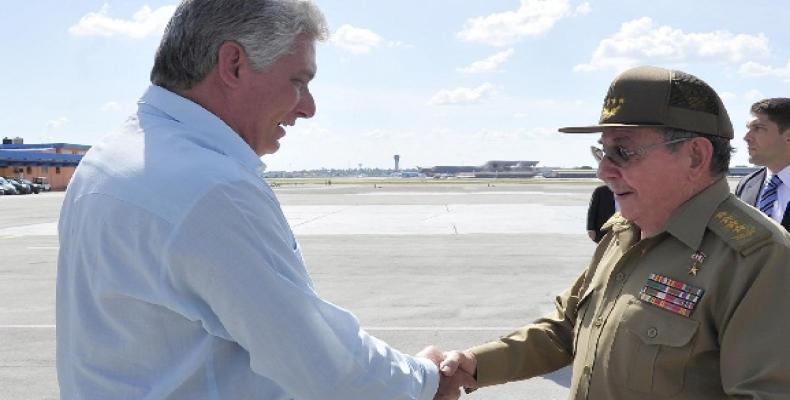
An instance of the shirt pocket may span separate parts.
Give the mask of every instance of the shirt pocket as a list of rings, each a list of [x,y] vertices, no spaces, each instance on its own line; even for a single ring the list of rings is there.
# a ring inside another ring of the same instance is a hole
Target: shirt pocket
[[[693,340],[698,330],[699,322],[636,300],[631,300],[622,316],[614,337],[609,358],[608,367],[614,383],[622,385],[636,392],[654,395],[659,398],[675,395],[683,389],[686,368],[692,352]]]

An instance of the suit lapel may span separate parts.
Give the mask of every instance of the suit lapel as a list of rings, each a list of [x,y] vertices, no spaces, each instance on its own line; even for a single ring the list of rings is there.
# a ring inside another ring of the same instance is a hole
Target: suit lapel
[[[767,169],[763,168],[745,183],[743,190],[740,197],[743,201],[751,205],[756,206],[763,185],[765,180],[766,170]]]

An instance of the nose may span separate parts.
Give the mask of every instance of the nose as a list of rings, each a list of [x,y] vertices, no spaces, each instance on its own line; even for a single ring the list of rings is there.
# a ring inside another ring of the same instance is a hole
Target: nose
[[[316,105],[313,97],[309,90],[304,90],[296,107],[297,118],[303,118],[307,119],[311,118],[315,115],[316,111]]]
[[[619,167],[612,162],[608,157],[605,157],[599,162],[597,172],[597,177],[605,182],[607,182],[618,177],[620,173]]]

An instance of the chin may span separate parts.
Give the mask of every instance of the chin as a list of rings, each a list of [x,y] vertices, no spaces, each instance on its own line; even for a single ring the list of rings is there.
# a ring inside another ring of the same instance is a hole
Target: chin
[[[269,143],[263,144],[259,146],[255,149],[256,154],[258,154],[258,156],[262,156],[268,154],[272,154],[278,151],[280,147],[280,145],[277,141],[273,143]]]

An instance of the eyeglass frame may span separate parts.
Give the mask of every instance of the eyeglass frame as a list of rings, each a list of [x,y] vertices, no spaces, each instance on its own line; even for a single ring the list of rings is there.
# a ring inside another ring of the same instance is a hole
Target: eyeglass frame
[[[647,145],[640,147],[635,150],[629,150],[624,147],[619,145],[611,146],[591,146],[590,148],[592,156],[598,163],[602,162],[604,158],[608,158],[613,164],[619,167],[623,167],[631,161],[643,157],[649,149],[659,146],[683,142],[693,138],[679,138],[671,140]],[[606,149],[610,149],[612,152],[616,151],[617,153],[613,158]]]

